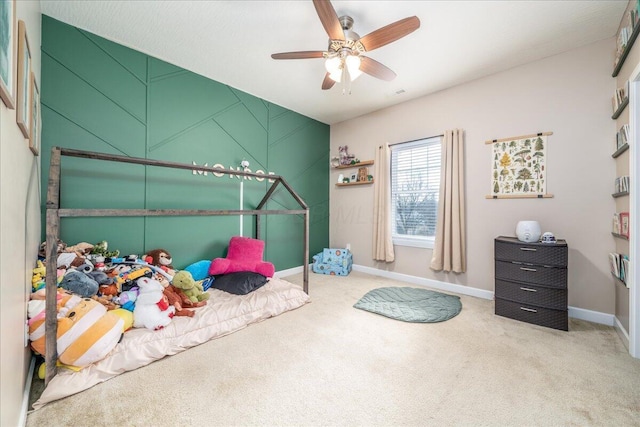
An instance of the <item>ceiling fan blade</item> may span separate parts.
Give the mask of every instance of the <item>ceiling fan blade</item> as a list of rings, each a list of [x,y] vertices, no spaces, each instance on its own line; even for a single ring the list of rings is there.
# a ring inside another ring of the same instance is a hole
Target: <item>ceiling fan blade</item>
[[[396,76],[395,72],[379,62],[368,57],[360,56],[361,62],[359,69],[363,72],[377,78],[388,81],[393,80]]]
[[[323,58],[324,52],[322,51],[300,51],[296,52],[291,52],[277,53],[270,55],[274,59],[296,59],[319,58]]]
[[[313,0],[313,3],[322,24],[330,39],[335,40],[344,40],[344,32],[334,8],[329,0]]]
[[[328,73],[327,72],[322,83],[322,90],[327,90],[331,88],[332,88],[335,83],[335,81],[334,80],[330,78],[330,74]]]
[[[415,15],[395,22],[372,32],[360,38],[360,41],[366,50],[366,51],[370,51],[395,41],[411,33],[420,27],[420,21]]]

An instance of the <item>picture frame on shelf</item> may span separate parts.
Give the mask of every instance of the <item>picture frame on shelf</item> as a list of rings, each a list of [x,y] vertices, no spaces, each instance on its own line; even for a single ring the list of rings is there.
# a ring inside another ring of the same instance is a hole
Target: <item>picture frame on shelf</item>
[[[16,101],[17,107],[16,121],[25,138],[29,138],[30,134],[29,130],[31,110],[29,103],[31,99],[30,92],[31,86],[30,82],[31,72],[31,58],[26,30],[26,26],[23,20],[18,20],[18,58],[17,89]]]
[[[15,108],[15,56],[15,34],[16,0],[0,0],[0,97],[7,108],[11,109]]]
[[[357,181],[360,182],[366,182],[367,180],[368,172],[368,168],[366,167],[360,167],[358,170],[358,174]]]
[[[629,212],[622,212],[619,214],[620,218],[620,233],[618,233],[624,237],[629,238]]]
[[[353,183],[357,182],[358,177],[357,173],[352,173],[350,176],[350,182]]]
[[[40,96],[34,72],[31,72],[31,100],[30,104],[31,108],[30,134],[29,143],[29,148],[35,156],[39,156],[41,133],[41,117]]]

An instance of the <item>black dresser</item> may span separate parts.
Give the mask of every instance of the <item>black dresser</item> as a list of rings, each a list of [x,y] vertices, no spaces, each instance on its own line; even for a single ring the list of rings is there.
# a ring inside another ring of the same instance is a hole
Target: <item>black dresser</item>
[[[495,314],[538,325],[568,331],[567,277],[568,247],[565,240],[559,240],[555,243],[529,243],[521,242],[517,238],[500,236],[495,239]]]

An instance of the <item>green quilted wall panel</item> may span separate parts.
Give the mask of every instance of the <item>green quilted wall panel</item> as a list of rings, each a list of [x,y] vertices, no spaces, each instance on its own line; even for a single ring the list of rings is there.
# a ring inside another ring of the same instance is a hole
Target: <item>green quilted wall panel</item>
[[[91,40],[106,52],[106,53],[114,58],[120,66],[127,70],[140,80],[146,87],[147,67],[147,56],[141,53],[97,36],[82,30],[81,33]]]
[[[47,17],[43,15],[41,96],[43,105],[42,182],[46,190],[51,147],[57,146],[191,164],[237,169],[243,159],[248,160],[252,171],[271,172],[282,175],[310,206],[310,255],[328,245],[329,126],[238,90]],[[63,158],[62,207],[238,209],[242,203],[243,209],[255,209],[271,184],[267,179],[248,179],[182,170]],[[195,261],[225,256],[230,237],[240,234],[241,222],[244,236],[254,236],[256,218],[245,215],[242,219],[238,216],[119,218],[82,218],[64,219],[61,236],[67,242],[108,240],[111,248],[138,255],[153,248],[165,248],[173,254],[175,267],[182,268]],[[277,271],[302,265],[302,216],[262,216],[262,238],[266,240],[265,259],[275,263]],[[275,208],[297,208],[295,201],[281,187],[268,206]],[[46,203],[46,191],[42,192],[42,204]]]
[[[94,41],[104,39],[87,37],[88,34],[70,26],[62,26],[56,27],[57,31],[50,32],[51,20],[43,20],[43,32],[54,33],[52,38],[43,39],[42,48],[65,72],[74,75],[89,86],[107,100],[112,102],[127,113],[144,122],[146,105],[145,98],[146,86],[145,82],[127,68],[130,63],[135,70],[145,67],[141,70],[146,76],[146,61],[142,54],[130,50],[131,54],[118,61],[114,60],[112,53],[106,51]],[[58,95],[67,98],[63,92]],[[64,85],[61,89],[69,87]],[[73,49],[68,48],[73,45]],[[67,80],[63,78],[61,82]]]

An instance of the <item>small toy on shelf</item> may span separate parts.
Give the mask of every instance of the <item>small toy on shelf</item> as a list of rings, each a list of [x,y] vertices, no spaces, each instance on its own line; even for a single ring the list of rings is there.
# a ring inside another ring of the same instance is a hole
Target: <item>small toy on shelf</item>
[[[340,165],[351,165],[355,158],[355,156],[348,153],[348,146],[344,145],[346,146],[339,146],[339,157]]]

